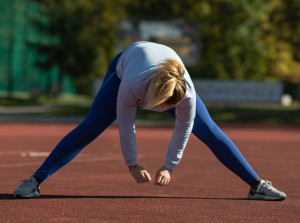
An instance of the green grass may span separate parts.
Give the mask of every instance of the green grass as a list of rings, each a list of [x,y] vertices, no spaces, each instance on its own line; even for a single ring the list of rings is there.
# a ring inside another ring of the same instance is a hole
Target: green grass
[[[41,105],[42,103],[38,101],[40,100],[28,98],[10,98],[0,97],[0,106],[24,106],[37,105]]]
[[[300,106],[286,107],[274,107],[276,106],[268,107],[250,107],[244,106],[242,107],[208,107],[209,113],[210,111],[211,116],[216,122],[221,123],[230,123],[259,124],[282,125],[300,125]]]
[[[67,105],[84,106],[90,105],[92,103],[92,99],[90,97],[77,95],[77,96],[70,95],[66,95],[61,97],[46,96],[34,97],[34,98],[27,95],[21,95],[23,96],[9,98],[0,96],[0,106],[4,106],[8,107],[15,106],[26,106],[47,105],[60,105],[65,106]]]
[[[224,123],[243,124],[256,124],[279,125],[291,125],[295,126],[300,125],[300,106],[295,106],[287,108],[283,107],[276,106],[268,107],[259,107],[241,106],[237,107],[231,106],[208,106],[207,108],[212,118],[215,122],[220,124]],[[162,113],[143,111],[139,111],[137,117],[141,119],[148,119],[170,121],[173,119],[166,113]]]
[[[44,112],[40,115],[47,116],[85,116],[87,115],[90,108],[90,106],[86,105],[82,105],[70,104],[68,105],[56,105],[53,110],[52,108],[50,111]]]

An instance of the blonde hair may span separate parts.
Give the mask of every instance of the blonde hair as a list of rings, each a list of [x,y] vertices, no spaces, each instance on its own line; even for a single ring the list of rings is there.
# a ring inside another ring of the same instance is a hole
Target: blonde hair
[[[174,59],[167,59],[159,64],[158,68],[154,74],[152,74],[150,83],[146,92],[146,99],[145,97],[146,105],[143,107],[147,109],[152,108],[162,103],[166,103],[170,105],[174,105],[179,103],[184,97],[186,90],[186,84],[183,78],[185,71],[184,66],[178,61]]]

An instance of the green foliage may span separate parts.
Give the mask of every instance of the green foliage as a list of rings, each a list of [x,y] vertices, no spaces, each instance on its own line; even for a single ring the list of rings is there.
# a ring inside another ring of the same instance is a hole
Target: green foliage
[[[87,9],[83,0],[74,1],[68,0],[63,1],[55,0],[41,0],[43,14],[46,16],[47,20],[45,21],[33,18],[33,25],[43,34],[52,37],[52,41],[41,43],[30,43],[36,50],[40,56],[37,65],[43,70],[48,70],[54,66],[58,67],[60,75],[59,81],[57,85],[56,93],[59,93],[62,85],[63,76],[67,74],[74,78],[83,77],[89,77],[94,59],[96,56],[95,47],[97,44],[97,38],[90,35],[88,23],[89,24],[92,15]],[[80,87],[80,81],[77,86]]]
[[[176,0],[172,1],[164,0],[150,0],[146,1],[130,1],[126,6],[127,11],[130,16],[146,19],[166,19],[183,18],[198,25],[200,35],[201,53],[201,67],[191,69],[193,75],[203,78],[236,79],[277,79],[291,81],[300,81],[299,75],[300,69],[299,63],[300,59],[299,47],[300,29],[300,0],[294,0],[289,1],[277,0],[272,1],[262,0],[188,0],[184,1]]]
[[[190,72],[194,77],[228,79],[276,79],[299,82],[300,76],[300,0],[294,0],[285,1],[281,0],[184,0],[112,0],[108,1],[102,0],[79,0],[75,1],[69,0],[40,0],[47,18],[47,22],[35,21],[36,26],[42,33],[52,36],[53,41],[36,47],[41,56],[38,64],[43,69],[48,69],[54,65],[60,69],[61,75],[68,74],[75,78],[78,88],[82,92],[86,91],[88,83],[90,77],[104,76],[109,63],[116,54],[116,46],[118,39],[116,30],[118,23],[121,19],[128,18],[159,20],[169,20],[181,18],[196,25],[199,31],[199,39],[201,55],[200,59],[200,66],[189,68]]]
[[[272,74],[283,80],[295,82],[300,82],[300,14],[300,1],[298,0],[281,1],[277,0],[273,9],[269,14],[269,18],[271,25],[268,27],[269,35],[266,35],[267,42],[266,43],[269,48],[269,56],[270,60],[269,67]]]
[[[206,21],[203,25],[203,56],[204,60],[201,68],[204,76],[209,78],[234,79],[255,79],[263,77],[266,72],[266,68],[264,65],[266,58],[266,51],[260,39],[262,35],[262,32],[260,28],[260,18],[266,11],[265,3],[259,0],[251,1],[236,0],[238,1],[211,1],[210,4],[211,12],[205,19]]]

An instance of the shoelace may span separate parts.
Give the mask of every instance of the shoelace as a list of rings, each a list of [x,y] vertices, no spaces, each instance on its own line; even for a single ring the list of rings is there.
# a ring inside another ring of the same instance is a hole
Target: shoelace
[[[264,184],[269,187],[270,186],[272,186],[272,182],[267,180],[266,180]]]
[[[25,179],[18,181],[18,184],[28,182],[32,182],[32,181],[31,177],[30,179]]]
[[[261,184],[260,184],[256,191],[258,192],[260,188],[260,187],[264,185],[265,187],[269,189],[270,188],[272,187],[272,182],[268,180],[266,180]]]

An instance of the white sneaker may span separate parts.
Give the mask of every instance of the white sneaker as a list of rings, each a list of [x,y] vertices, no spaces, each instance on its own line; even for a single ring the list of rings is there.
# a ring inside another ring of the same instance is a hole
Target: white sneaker
[[[19,182],[23,182],[14,192],[14,197],[17,198],[26,198],[39,197],[40,195],[40,188],[39,184],[34,177],[31,177],[26,180],[23,180]]]
[[[287,197],[285,193],[276,189],[276,188],[272,186],[272,182],[271,182],[267,180],[261,180],[261,182],[255,187],[251,187],[248,196],[249,199],[254,200],[271,200],[269,201],[283,200]]]

